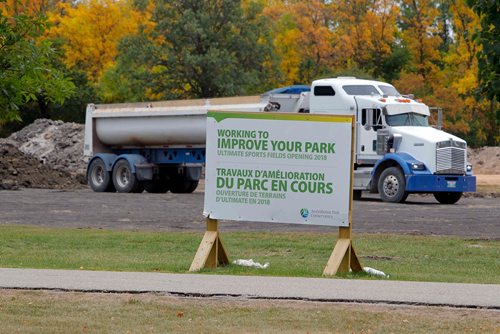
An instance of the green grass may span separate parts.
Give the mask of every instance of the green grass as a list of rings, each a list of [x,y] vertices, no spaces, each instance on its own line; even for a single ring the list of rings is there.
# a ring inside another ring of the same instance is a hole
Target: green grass
[[[49,228],[0,225],[0,267],[23,268],[70,269],[186,273],[189,268],[202,237],[201,233],[110,231],[106,230]],[[373,267],[390,275],[390,279],[399,280],[484,283],[500,284],[500,240],[471,240],[449,237],[364,234],[354,236],[354,245],[363,266]],[[337,234],[303,233],[274,233],[248,232],[226,233],[222,230],[222,238],[231,260],[241,258],[270,263],[270,268],[263,270],[231,265],[213,270],[204,270],[205,273],[254,275],[320,277],[335,244]],[[352,278],[370,278],[365,274],[348,274]]]
[[[458,309],[439,307],[411,307],[307,302],[297,301],[253,300],[243,300],[216,298],[179,298],[146,294],[137,295],[123,294],[104,294],[36,291],[2,290],[0,294],[0,332],[5,333],[175,333],[437,333],[493,333],[499,326],[498,312],[493,310],[467,309]]]

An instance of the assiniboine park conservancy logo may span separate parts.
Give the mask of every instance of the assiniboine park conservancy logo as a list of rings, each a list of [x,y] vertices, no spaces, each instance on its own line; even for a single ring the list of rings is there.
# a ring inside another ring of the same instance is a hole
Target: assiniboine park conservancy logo
[[[303,208],[300,210],[300,214],[302,218],[308,218],[309,214],[309,210],[307,208]]]

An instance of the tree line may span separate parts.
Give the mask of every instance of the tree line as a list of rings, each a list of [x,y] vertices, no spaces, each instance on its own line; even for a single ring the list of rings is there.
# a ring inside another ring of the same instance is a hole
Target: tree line
[[[471,146],[499,145],[500,48],[499,35],[500,17],[498,1],[487,0],[206,0],[0,0],[0,122],[4,134],[38,117],[49,117],[72,121],[83,121],[86,104],[212,97],[259,94],[273,88],[293,84],[309,84],[314,79],[344,75],[387,81],[393,84],[403,93],[412,93],[429,105],[443,108],[445,113],[444,125],[447,130],[467,139]]]

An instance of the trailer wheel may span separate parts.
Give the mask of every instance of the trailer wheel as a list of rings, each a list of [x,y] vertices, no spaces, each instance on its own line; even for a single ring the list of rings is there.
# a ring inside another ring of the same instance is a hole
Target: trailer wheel
[[[432,194],[434,195],[434,196],[437,201],[442,204],[454,204],[459,201],[462,196],[462,192],[437,192]]]
[[[378,185],[378,189],[381,199],[385,202],[401,203],[405,201],[408,195],[408,194],[405,190],[405,178],[400,168],[396,167],[389,167],[382,172],[379,178]]]
[[[360,190],[353,190],[353,200],[361,200],[362,196],[362,191]]]
[[[166,193],[169,189],[169,185],[166,180],[157,180],[155,181],[147,181],[143,183],[144,189],[149,193]]]
[[[113,169],[113,183],[117,191],[121,193],[139,193],[143,191],[144,187],[137,179],[134,173],[131,172],[131,167],[128,161],[121,158],[115,165]]]
[[[114,192],[115,190],[114,184],[111,180],[111,173],[107,171],[104,161],[99,158],[95,158],[91,163],[88,168],[88,183],[92,190],[96,192]]]
[[[174,180],[170,185],[170,191],[173,193],[192,193],[197,187],[200,181],[196,180]]]

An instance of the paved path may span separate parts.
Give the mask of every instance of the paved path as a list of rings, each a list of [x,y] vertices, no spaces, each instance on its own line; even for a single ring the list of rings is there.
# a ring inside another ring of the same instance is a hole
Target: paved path
[[[0,288],[37,289],[54,289],[72,291],[89,291],[142,293],[150,292],[192,296],[220,296],[273,299],[296,299],[337,302],[383,303],[397,304],[449,306],[460,307],[482,307],[500,310],[500,285],[414,282],[408,282],[384,280],[354,280],[319,278],[303,278],[186,274],[145,273],[141,272],[119,272],[30,269],[6,269],[0,269]]]

